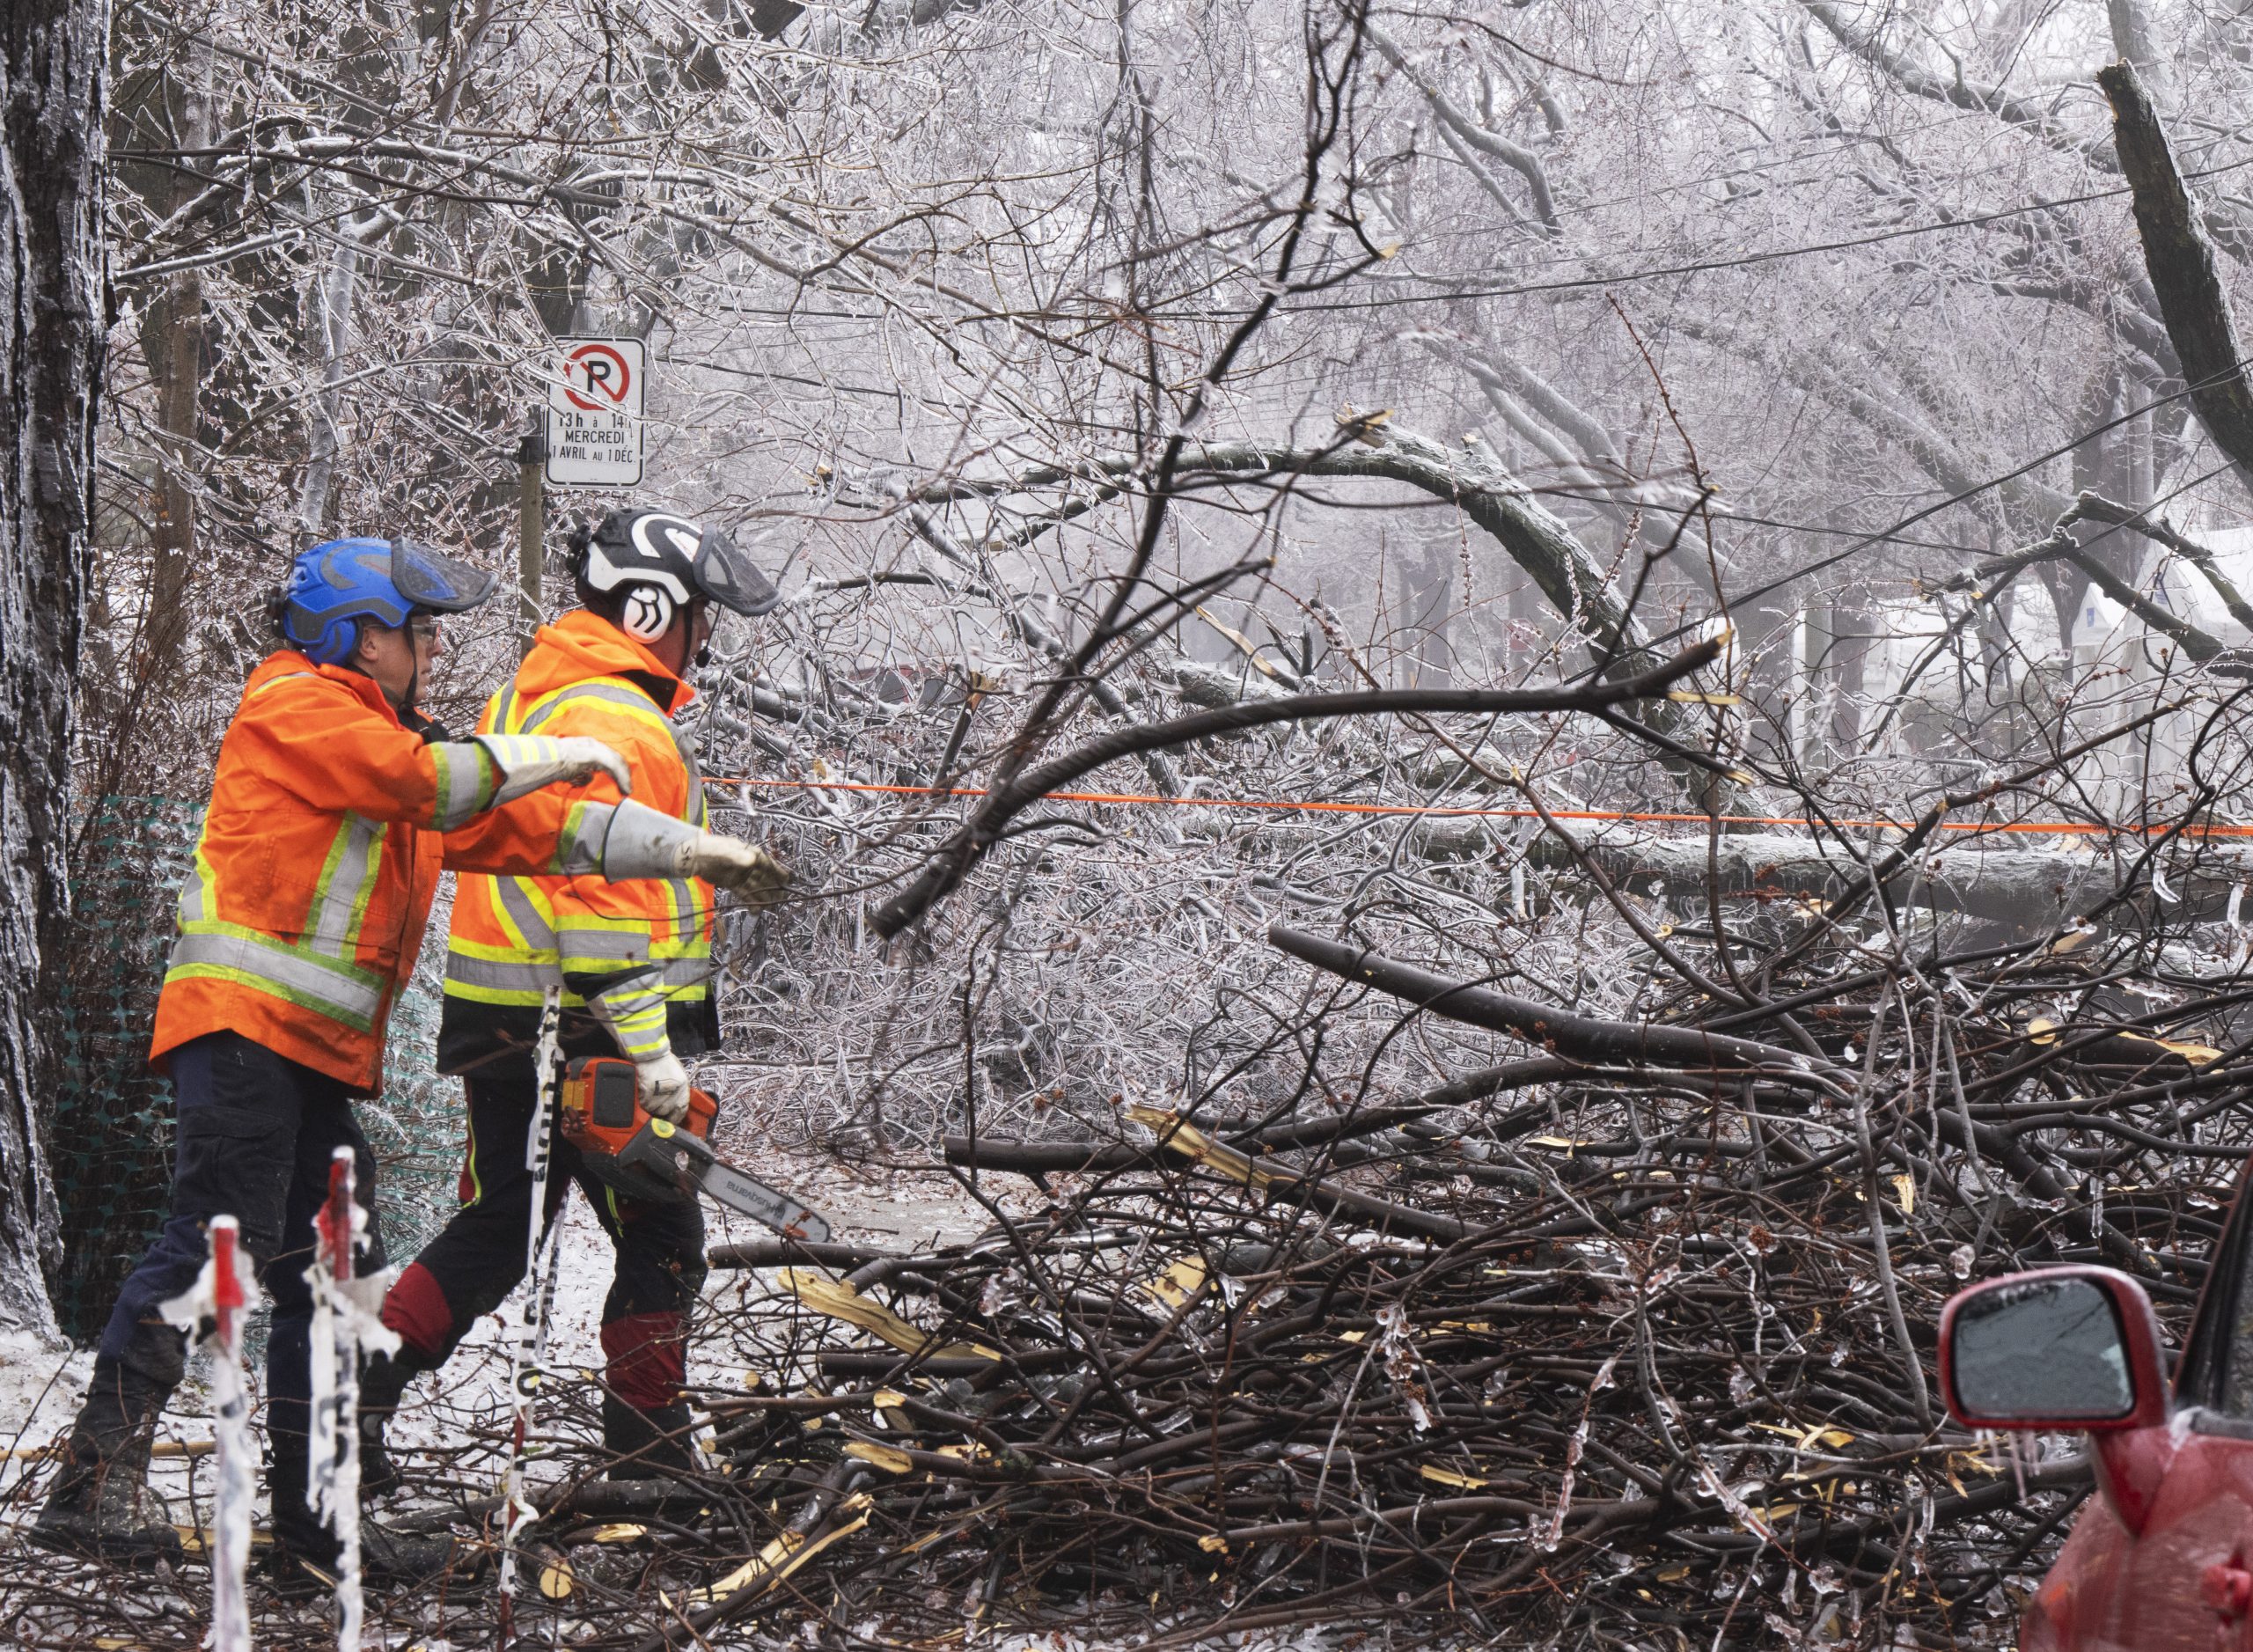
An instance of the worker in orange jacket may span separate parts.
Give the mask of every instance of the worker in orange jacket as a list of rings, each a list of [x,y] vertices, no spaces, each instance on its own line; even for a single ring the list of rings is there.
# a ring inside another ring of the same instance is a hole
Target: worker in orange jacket
[[[155,1419],[183,1372],[187,1333],[163,1319],[160,1305],[190,1289],[206,1257],[209,1218],[232,1213],[275,1305],[268,1356],[274,1535],[285,1560],[332,1566],[334,1540],[307,1508],[310,1291],[304,1274],[334,1152],[351,1149],[371,1241],[360,1272],[383,1267],[373,1162],[350,1104],[380,1090],[385,1017],[415,961],[441,867],[525,872],[566,866],[593,875],[640,878],[689,861],[735,877],[756,853],[728,841],[684,841],[677,824],[623,797],[630,771],[616,752],[591,738],[526,732],[453,740],[415,709],[422,676],[441,650],[441,616],[473,608],[492,594],[493,576],[454,559],[402,541],[356,538],[304,552],[275,605],[284,645],[254,669],[224,738],[158,1006],[150,1061],[172,1079],[177,1104],[176,1164],[168,1221],[121,1292],[33,1540],[78,1555],[143,1563],[180,1558],[177,1537],[146,1505],[145,1474]],[[416,1578],[447,1565],[450,1546],[371,1527],[363,1544],[370,1573]],[[613,788],[602,803],[565,810],[541,806],[549,789],[600,773]]]
[[[539,1097],[533,1048],[545,992],[561,988],[563,1054],[622,1054],[636,1065],[641,1104],[659,1119],[685,1120],[690,1083],[682,1060],[717,1047],[719,1031],[710,973],[714,886],[695,874],[610,885],[564,872],[464,877],[453,908],[439,1051],[440,1070],[464,1076],[469,1128],[459,1213],[387,1292],[381,1318],[403,1342],[399,1354],[371,1364],[363,1388],[363,1478],[378,1487],[394,1479],[378,1438],[381,1422],[415,1374],[440,1366],[476,1318],[496,1307],[523,1276],[532,1210],[526,1142]],[[753,616],[774,606],[774,590],[721,532],[666,512],[620,510],[574,543],[578,609],[541,629],[515,679],[488,704],[481,731],[595,738],[618,750],[631,771],[634,797],[694,830],[706,811],[694,750],[671,721],[694,696],[683,677],[707,644],[719,607]],[[705,1275],[702,1216],[695,1203],[634,1200],[595,1180],[559,1131],[552,1138],[546,1223],[577,1179],[615,1248],[614,1277],[603,1312],[605,1438],[620,1477],[688,1466],[688,1413],[681,1397],[688,1314]],[[579,786],[547,794],[543,807],[609,803],[620,795],[611,776],[591,774]],[[764,880],[748,870],[737,886],[756,905],[781,895],[779,868]]]

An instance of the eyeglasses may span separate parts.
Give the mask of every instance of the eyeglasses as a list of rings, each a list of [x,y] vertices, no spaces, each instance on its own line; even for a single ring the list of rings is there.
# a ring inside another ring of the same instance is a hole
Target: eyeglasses
[[[441,635],[443,623],[442,616],[433,613],[416,613],[410,616],[407,623],[407,628],[415,642],[424,642],[435,640]]]

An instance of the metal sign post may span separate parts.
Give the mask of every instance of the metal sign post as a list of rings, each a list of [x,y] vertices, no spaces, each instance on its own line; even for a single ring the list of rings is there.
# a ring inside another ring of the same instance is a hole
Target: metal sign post
[[[517,629],[519,659],[529,654],[543,615],[544,463],[547,449],[542,430],[537,425],[522,438],[518,452],[520,493],[519,536],[520,614]]]

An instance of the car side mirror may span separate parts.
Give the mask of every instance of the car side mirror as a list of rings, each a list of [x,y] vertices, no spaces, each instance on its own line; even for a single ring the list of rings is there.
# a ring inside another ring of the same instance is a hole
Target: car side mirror
[[[2156,1321],[2147,1296],[2133,1280],[2110,1268],[2070,1267],[2008,1276],[1958,1292],[1944,1309],[1940,1334],[1941,1378],[1948,1409],[1966,1427],[2000,1430],[2124,1429],[2154,1426],[2168,1417],[2168,1397]]]
[[[2102,1267],[2073,1266],[2012,1275],[1962,1290],[1946,1304],[1940,1328],[1940,1377],[1948,1410],[1960,1423],[1974,1428],[2022,1431],[2089,1430],[2093,1435],[2098,1483],[2130,1531],[2141,1531],[2175,1449],[2164,1428],[2172,1409],[2155,1316],[2142,1287],[2125,1274]]]

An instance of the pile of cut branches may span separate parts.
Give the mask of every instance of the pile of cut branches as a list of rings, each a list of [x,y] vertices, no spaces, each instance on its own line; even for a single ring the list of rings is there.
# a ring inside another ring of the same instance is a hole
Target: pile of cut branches
[[[1537,1005],[1282,929],[1272,938],[1320,970],[1278,1045],[1358,1016],[1437,1016],[1546,1046],[1419,1094],[1295,1098],[1262,1119],[1122,1100],[1108,1140],[949,1138],[944,1155],[994,1217],[978,1241],[921,1252],[771,1241],[725,1248],[701,1351],[741,1366],[743,1384],[701,1391],[708,1469],[685,1483],[600,1486],[594,1455],[548,1497],[547,1553],[577,1583],[556,1605],[576,1644],[657,1648],[761,1624],[920,1642],[1063,1629],[1093,1641],[1174,1642],[1333,1622],[1534,1645],[1601,1635],[1710,1643],[2000,1645],[2089,1484],[2072,1442],[2020,1450],[1953,1428],[1931,1387],[1938,1308],[1963,1279],[2055,1259],[2103,1260],[2136,1271],[2178,1330],[2245,1147],[2242,1060],[2183,1033],[2182,1010],[2135,1020],[2090,1010],[2119,949],[2016,945],[1933,973],[1873,972],[1796,1010],[1781,979],[1758,1015],[1612,1024]]]

